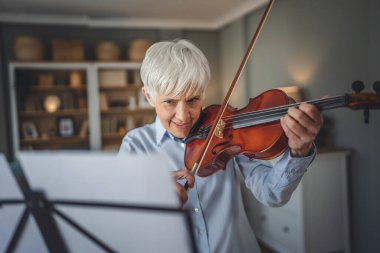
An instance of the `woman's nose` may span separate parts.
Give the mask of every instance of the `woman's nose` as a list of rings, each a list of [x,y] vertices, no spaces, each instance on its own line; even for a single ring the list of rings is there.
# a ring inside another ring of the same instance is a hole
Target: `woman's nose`
[[[188,121],[187,120],[190,116],[190,111],[186,103],[180,103],[177,105],[176,116],[179,120],[180,120],[184,122]]]

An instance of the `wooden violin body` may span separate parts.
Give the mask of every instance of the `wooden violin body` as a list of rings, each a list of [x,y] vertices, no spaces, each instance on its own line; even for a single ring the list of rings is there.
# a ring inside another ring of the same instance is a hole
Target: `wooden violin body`
[[[226,163],[233,157],[239,155],[244,155],[252,159],[256,158],[261,159],[271,159],[280,155],[287,149],[287,138],[279,122],[278,117],[269,120],[267,115],[253,115],[252,112],[264,110],[289,104],[291,102],[288,96],[284,92],[274,89],[266,92],[255,98],[251,98],[247,106],[238,110],[229,106],[223,116],[223,123],[218,126],[214,138],[212,138],[211,143],[201,166],[202,169],[198,172],[198,175],[204,177],[209,175],[221,168],[225,168]],[[188,169],[191,168],[202,149],[205,136],[208,132],[209,127],[215,119],[215,115],[219,109],[220,105],[211,105],[204,110],[200,120],[188,137],[185,155],[185,164]],[[270,122],[261,123],[262,120],[266,120]]]

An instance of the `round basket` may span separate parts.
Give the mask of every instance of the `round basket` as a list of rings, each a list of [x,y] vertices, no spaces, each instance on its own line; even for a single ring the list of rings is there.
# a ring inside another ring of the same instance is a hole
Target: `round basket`
[[[133,41],[132,42],[127,53],[127,58],[132,61],[139,61],[139,62],[143,60],[145,56],[145,54],[148,49],[152,44],[150,40],[144,39],[137,39]]]
[[[120,60],[121,51],[120,46],[116,43],[112,41],[101,41],[96,47],[96,56],[97,60],[102,61],[116,61]]]
[[[40,39],[34,37],[26,36],[19,36],[15,39],[13,47],[15,59],[19,61],[40,61],[44,59],[45,48],[44,47]]]

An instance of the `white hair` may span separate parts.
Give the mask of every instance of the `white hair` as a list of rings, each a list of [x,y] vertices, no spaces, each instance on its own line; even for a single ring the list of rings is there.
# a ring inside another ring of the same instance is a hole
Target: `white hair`
[[[210,70],[208,62],[202,51],[189,41],[185,40],[175,40],[173,41],[164,41],[153,44],[147,51],[140,70],[141,78],[145,88],[153,100],[155,100],[157,94],[167,96],[180,96],[191,93],[201,92],[202,96],[204,95],[205,89],[210,79]]]

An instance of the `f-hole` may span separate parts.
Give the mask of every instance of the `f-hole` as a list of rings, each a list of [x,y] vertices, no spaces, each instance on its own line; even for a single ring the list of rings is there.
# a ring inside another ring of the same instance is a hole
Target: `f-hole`
[[[232,135],[230,135],[226,141],[216,144],[213,148],[211,152],[212,152],[213,155],[215,155],[218,153],[214,150],[217,148],[221,146],[226,145],[230,143],[232,139]]]

